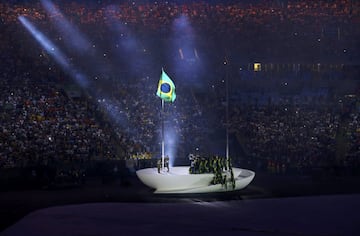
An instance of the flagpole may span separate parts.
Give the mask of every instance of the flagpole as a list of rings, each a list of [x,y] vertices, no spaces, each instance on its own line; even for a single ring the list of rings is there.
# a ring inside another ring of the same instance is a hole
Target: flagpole
[[[226,158],[228,161],[229,157],[229,105],[228,88],[228,77],[227,75],[226,82]]]
[[[162,141],[161,145],[162,145],[161,155],[162,165],[162,169],[164,169],[165,165],[165,145],[164,141],[165,137],[164,132],[164,105],[165,101],[170,102],[174,102],[175,98],[176,100],[175,86],[173,82],[170,78],[165,72],[162,67],[162,73],[159,81],[158,88],[156,95],[160,97],[161,98],[162,106],[160,114],[161,118],[161,131]]]
[[[226,76],[225,81],[226,79],[226,159],[229,160],[229,90],[228,85],[229,81],[229,63],[226,57],[226,73],[225,71]]]
[[[162,108],[161,113],[161,118],[162,132],[161,130],[162,134],[162,170],[164,170],[164,151],[165,147],[164,140],[164,101],[165,100],[161,99]]]

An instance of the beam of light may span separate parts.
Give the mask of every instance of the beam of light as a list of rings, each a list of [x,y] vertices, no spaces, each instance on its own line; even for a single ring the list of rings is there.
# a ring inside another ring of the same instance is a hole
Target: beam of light
[[[53,4],[50,0],[41,0],[42,5],[44,8],[47,14],[54,24],[57,30],[61,35],[66,47],[71,50],[69,53],[75,53],[74,57],[79,58],[80,63],[84,63],[87,69],[87,74],[97,74],[95,75],[107,74],[111,69],[111,64],[108,60],[104,60],[105,57],[107,57],[108,51],[104,51],[99,54],[99,50],[101,51],[100,45],[97,45],[91,42],[85,35],[81,33],[79,29],[67,19],[65,15],[61,12],[57,6]]]
[[[115,101],[110,100],[112,99],[108,99],[102,98],[104,99],[98,99],[98,102],[99,104],[105,111],[116,125],[118,125],[122,128],[129,128],[130,125],[128,121],[128,116],[127,112],[123,109],[122,108],[120,104]]]
[[[102,94],[98,94],[94,89],[89,86],[89,81],[86,75],[82,73],[69,63],[64,53],[50,40],[31,23],[27,18],[23,16],[18,17],[19,20],[31,34],[46,52],[58,63],[59,63],[63,70],[67,72],[82,88],[86,89],[95,97],[100,98],[105,96]],[[122,110],[118,103],[114,102],[109,99],[105,99],[101,98],[103,99],[99,99],[99,105],[108,115],[113,121],[115,125],[119,125],[120,127],[125,128],[129,126],[128,118],[126,112]]]
[[[127,25],[127,22],[123,22],[114,17],[120,13],[120,8],[113,5],[109,5],[105,10],[106,17],[107,19],[106,23],[108,27],[116,36],[116,42],[117,48],[116,52],[119,59],[125,63],[132,73],[139,75],[139,71],[144,72],[144,65],[148,65],[151,61],[146,59],[147,51],[141,43],[140,41],[135,38],[133,32],[130,31]]]
[[[182,49],[182,55],[183,53],[182,59],[184,58],[188,60],[194,59],[195,57],[194,53],[195,36],[194,32],[188,19],[186,16],[183,15],[178,18],[174,20],[173,27],[173,41],[175,45],[173,46],[177,46],[177,47]]]
[[[85,52],[89,50],[91,46],[91,45],[87,39],[80,33],[78,29],[75,28],[65,17],[61,12],[51,1],[47,0],[41,0],[41,2],[47,13],[49,17],[53,19],[58,30],[64,37],[68,42],[68,45],[72,46],[72,48],[77,50],[80,52]]]
[[[87,79],[86,75],[83,74],[74,69],[72,69],[69,71],[71,76],[77,81],[82,88],[84,88],[88,87],[89,83]]]
[[[172,124],[175,122],[167,122],[167,125],[166,123],[164,133],[165,149],[165,155],[168,155],[169,157],[169,165],[170,167],[174,166],[174,162],[176,158],[177,153],[176,153],[178,141],[178,135],[176,132],[176,128],[175,130],[176,125]]]
[[[32,24],[28,19],[23,16],[19,16],[18,19],[31,34],[41,46],[45,49],[48,54],[54,58],[56,62],[60,64],[61,67],[67,72],[83,87],[87,87],[88,83],[86,77],[75,69],[74,67],[69,64],[66,57],[62,51],[49,39]]]
[[[175,74],[180,77],[183,78],[184,82],[189,82],[198,84],[200,83],[199,79],[203,70],[203,62],[204,61],[200,60],[199,52],[196,48],[196,38],[195,32],[187,16],[183,15],[175,19],[172,25],[172,33],[171,42],[172,42],[169,46],[169,51],[177,50],[179,57],[173,57],[168,60],[172,62],[172,67],[175,68]]]
[[[20,21],[25,27],[32,35],[41,45],[46,51],[48,54],[55,58],[55,59],[60,65],[64,67],[68,67],[68,64],[65,58],[66,58],[56,45],[51,42],[45,35],[35,28],[35,26],[28,20],[23,16],[19,16],[18,18]]]

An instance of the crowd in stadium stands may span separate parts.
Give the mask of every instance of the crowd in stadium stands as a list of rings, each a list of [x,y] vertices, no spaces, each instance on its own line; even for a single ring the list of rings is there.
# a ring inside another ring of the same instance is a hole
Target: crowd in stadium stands
[[[0,165],[5,167],[24,166],[40,162],[44,163],[59,160],[70,161],[75,160],[83,162],[91,159],[102,158],[114,158],[116,153],[111,143],[115,143],[115,139],[111,135],[110,128],[105,125],[100,125],[96,118],[95,110],[88,106],[86,100],[73,100],[67,97],[63,90],[58,88],[55,84],[47,82],[43,80],[35,80],[25,75],[20,75],[12,74],[11,80],[1,80],[1,86],[2,90],[0,104],[1,114],[1,156]]]
[[[124,159],[144,153],[148,157],[159,149],[161,106],[154,94],[154,77],[158,76],[141,76],[130,83],[123,83],[117,79],[94,82],[98,90],[106,91],[107,96],[101,97],[98,92],[95,97],[81,90],[81,95],[76,97],[69,96],[66,86],[73,81],[44,53],[37,57],[39,50],[21,44],[17,37],[25,37],[23,33],[19,33],[18,15],[24,15],[39,23],[48,24],[48,17],[39,3],[19,3],[15,5],[8,3],[0,3],[1,22],[5,33],[0,35],[0,44],[2,64],[0,86],[0,168],[21,167],[37,163],[60,162],[85,162],[97,159]],[[126,2],[107,8],[105,4],[88,8],[81,3],[65,3],[59,7],[70,20],[83,24],[89,29],[94,24],[102,26],[112,17],[125,22],[145,36],[163,32],[159,37],[166,37],[174,19],[181,14],[186,14],[196,30],[214,39],[232,40],[233,47],[246,47],[252,40],[264,42],[269,39],[284,42],[295,33],[301,37],[280,51],[302,51],[308,44],[297,44],[306,37],[305,32],[318,32],[321,37],[323,25],[335,27],[336,31],[331,47],[321,49],[326,58],[326,50],[343,50],[343,45],[352,46],[354,51],[358,51],[356,37],[360,29],[352,26],[359,23],[359,1],[336,0],[332,1],[287,1],[285,5],[280,1],[259,1],[255,4],[240,3],[219,3],[193,2],[185,4],[150,2],[136,5]],[[330,169],[334,166],[344,167],[354,175],[360,167],[360,129],[359,90],[352,104],[340,107],[337,99],[326,97],[320,103],[304,102],[277,102],[271,101],[258,104],[252,101],[236,100],[240,97],[231,97],[233,104],[230,109],[230,129],[243,149],[248,163],[239,163],[253,166],[258,170],[267,170],[276,173],[302,172],[314,167]],[[206,147],[210,137],[224,130],[224,87],[215,85],[210,93],[183,86],[177,88],[178,97],[175,103],[168,106],[165,116],[172,114],[174,131],[183,150],[182,156],[186,156],[198,146]],[[284,68],[277,68],[277,73],[261,71],[255,76],[254,71],[230,74],[236,79],[232,86],[238,87],[242,80],[252,80],[254,76],[265,83],[266,77],[276,79],[285,77],[308,78],[309,82],[305,89],[314,89],[320,97],[322,86],[312,88],[314,78],[319,75],[318,70],[298,70],[305,73],[283,73]],[[331,78],[336,80],[349,78],[338,68],[335,73],[321,74],[319,80]],[[271,97],[271,92],[250,86],[255,91],[255,97]],[[209,52],[216,40],[204,40],[199,47]],[[106,37],[100,26],[97,32],[89,31],[97,40]],[[222,73],[208,76],[221,83]],[[237,46],[237,39],[247,43]],[[264,54],[274,54],[265,48]],[[224,64],[218,63],[220,72]],[[312,59],[312,51],[306,51]]]
[[[36,22],[48,26],[52,19],[66,19],[80,26],[79,28],[89,33],[91,37],[103,40],[111,23],[116,22],[124,24],[139,36],[139,40],[150,41],[153,36],[166,38],[170,36],[174,20],[182,15],[186,15],[195,31],[194,37],[201,41],[204,57],[219,55],[216,45],[222,44],[228,51],[250,56],[254,60],[280,61],[299,60],[303,62],[317,62],[321,60],[353,60],[358,49],[357,42],[360,32],[358,28],[352,26],[360,22],[359,1],[338,0],[334,1],[257,1],[250,5],[247,1],[222,2],[210,3],[205,1],[180,3],[170,1],[166,2],[146,1],[142,3],[124,1],[123,3],[103,3],[93,4],[87,7],[82,2],[62,3],[57,5],[62,12],[54,12],[48,15],[40,3],[24,3],[18,4],[0,3],[2,24],[9,24],[18,22],[18,16],[23,15]],[[94,33],[94,24],[99,25]],[[303,52],[311,51],[311,55]],[[322,58],[317,57],[321,52]]]
[[[355,1],[344,0],[328,1],[298,1],[286,1],[285,4],[280,1],[257,1],[250,4],[245,1],[241,1],[210,3],[206,1],[179,3],[175,2],[149,1],[146,3],[138,3],[129,1],[118,2],[113,4],[98,2],[88,3],[87,8],[83,3],[79,3],[75,1],[70,3],[62,3],[59,7],[64,10],[70,16],[82,23],[98,23],[111,17],[118,18],[130,24],[150,27],[157,30],[159,25],[170,26],[175,18],[181,14],[185,14],[196,23],[210,30],[219,30],[224,31],[232,29],[239,30],[249,22],[261,25],[268,24],[272,24],[276,25],[280,22],[290,21],[311,24],[315,27],[321,27],[321,24],[324,20],[336,23],[342,23],[359,20],[359,4]],[[17,4],[7,3],[2,3],[1,7],[2,17],[7,21],[17,21],[17,15],[27,15],[32,18],[41,20],[47,18],[46,14],[41,7],[41,3],[24,3]],[[55,11],[50,17],[59,17]],[[223,23],[227,27],[221,27]],[[281,24],[276,27],[282,27]]]
[[[261,107],[246,106],[236,107],[232,116],[231,126],[233,130],[244,143],[245,148],[254,159],[255,162],[263,168],[267,168],[273,172],[295,172],[308,171],[315,167],[329,170],[335,166],[340,166],[350,168],[353,174],[358,169],[360,163],[357,157],[360,155],[359,144],[359,138],[360,122],[359,111],[353,111],[343,115],[339,108],[334,108],[328,105],[313,105],[309,106],[303,105],[296,106],[288,104],[281,105],[269,105]],[[342,152],[339,150],[346,148]]]

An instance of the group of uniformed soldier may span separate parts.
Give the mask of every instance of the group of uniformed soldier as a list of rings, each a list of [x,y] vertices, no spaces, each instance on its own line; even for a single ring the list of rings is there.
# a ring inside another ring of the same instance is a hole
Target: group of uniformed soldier
[[[222,184],[226,189],[229,182],[234,190],[235,186],[235,181],[230,158],[226,158],[215,156],[208,158],[197,156],[190,154],[189,159],[191,162],[190,168],[189,170],[190,174],[196,174],[213,173],[214,177],[211,184]],[[164,169],[165,167],[169,173],[169,157],[165,155],[164,160]],[[162,158],[157,159],[157,167],[158,173],[161,173],[162,165]]]
[[[223,184],[227,189],[227,185],[230,181],[232,188],[235,188],[235,181],[232,169],[231,160],[230,158],[223,158],[218,156],[214,156],[210,158],[200,157],[201,156],[188,155],[191,162],[190,168],[189,170],[190,174],[195,174],[214,173],[214,179],[212,180],[212,184]],[[228,175],[230,172],[230,178]]]

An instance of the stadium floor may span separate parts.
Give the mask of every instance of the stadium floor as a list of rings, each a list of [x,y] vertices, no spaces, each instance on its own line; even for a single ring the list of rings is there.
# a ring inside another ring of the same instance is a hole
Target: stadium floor
[[[174,195],[166,196],[153,194],[151,189],[146,188],[134,177],[129,178],[127,185],[116,182],[104,185],[97,181],[89,182],[82,187],[47,190],[16,191],[0,192],[0,198],[1,235],[79,235],[83,236],[108,235],[125,235],[162,234],[181,235],[185,234],[230,235],[359,235],[360,231],[360,201],[359,178],[338,178],[323,180],[315,180],[305,177],[294,177],[263,175],[258,175],[247,189],[228,194],[210,194]]]
[[[36,211],[30,214],[3,232],[2,236],[25,235],[31,236],[84,235],[170,235],[292,235],[358,235],[360,229],[358,213],[360,209],[359,195],[334,195],[332,196],[300,197],[296,198],[243,200],[243,201],[175,203],[98,203],[64,206],[54,207]]]

